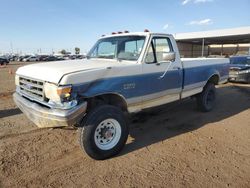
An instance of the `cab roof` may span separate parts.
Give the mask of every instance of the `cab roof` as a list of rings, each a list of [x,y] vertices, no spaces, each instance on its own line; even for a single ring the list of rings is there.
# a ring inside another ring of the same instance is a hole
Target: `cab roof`
[[[147,32],[130,32],[124,33],[125,32],[121,33],[115,33],[101,36],[100,38],[107,38],[121,36],[144,36],[146,37],[152,35],[159,35],[172,36],[172,35],[164,33]]]

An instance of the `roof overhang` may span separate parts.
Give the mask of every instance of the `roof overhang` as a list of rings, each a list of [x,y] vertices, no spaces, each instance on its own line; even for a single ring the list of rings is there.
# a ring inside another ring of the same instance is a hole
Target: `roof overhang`
[[[246,27],[244,27],[228,29],[218,30],[204,31],[198,32],[182,33],[178,33],[174,35],[175,38],[177,42],[189,43],[196,44],[201,44],[203,39],[205,44],[231,44],[246,43],[250,43],[250,26]]]

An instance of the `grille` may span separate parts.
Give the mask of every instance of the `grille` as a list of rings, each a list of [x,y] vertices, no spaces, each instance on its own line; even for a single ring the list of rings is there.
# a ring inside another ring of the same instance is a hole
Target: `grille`
[[[43,87],[44,83],[41,81],[39,81],[32,79],[21,77],[19,78],[20,92],[28,97],[30,97],[34,99],[38,99],[40,101],[44,101],[44,96]]]

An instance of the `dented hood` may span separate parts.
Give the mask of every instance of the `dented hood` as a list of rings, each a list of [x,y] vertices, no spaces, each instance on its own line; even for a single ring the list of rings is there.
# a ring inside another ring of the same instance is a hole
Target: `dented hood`
[[[110,61],[100,60],[95,60],[91,59],[89,60],[85,59],[83,60],[79,60],[59,61],[43,63],[38,63],[24,66],[19,68],[16,73],[17,75],[35,79],[54,83],[59,83],[59,82],[63,76],[71,73],[78,72],[86,71],[90,70],[106,68],[110,66],[114,66],[120,63],[114,60]]]

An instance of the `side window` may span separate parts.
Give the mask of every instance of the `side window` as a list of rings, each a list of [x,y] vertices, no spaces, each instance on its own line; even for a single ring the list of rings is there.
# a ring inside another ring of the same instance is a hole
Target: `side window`
[[[154,37],[152,40],[152,44],[149,49],[147,53],[146,59],[146,63],[160,62],[163,61],[163,54],[166,53],[173,51],[172,48],[172,46],[169,38],[158,37]],[[152,46],[153,44],[153,48]]]
[[[154,38],[153,40],[154,42],[155,50],[157,61],[158,62],[164,61],[163,60],[163,54],[172,51],[172,49],[170,41],[168,38]]]

